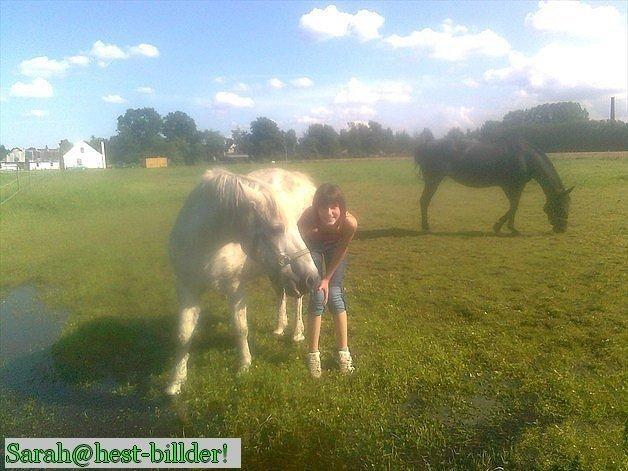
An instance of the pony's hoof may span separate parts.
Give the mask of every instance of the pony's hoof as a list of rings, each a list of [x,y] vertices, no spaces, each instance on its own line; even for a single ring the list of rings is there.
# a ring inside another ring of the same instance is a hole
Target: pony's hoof
[[[301,333],[300,334],[293,336],[293,341],[296,343],[301,342],[305,340],[305,336]]]
[[[276,328],[273,332],[274,335],[278,337],[283,337],[285,332],[284,333],[284,329]]]
[[[422,226],[421,231],[424,233],[428,233],[430,232],[430,228],[427,226]]]
[[[176,396],[180,394],[181,390],[181,384],[179,383],[174,383],[170,385],[165,389],[165,393],[169,396]]]
[[[519,236],[522,234],[519,231],[513,228],[509,228],[511,232],[511,235],[514,236]]]
[[[251,364],[249,362],[248,364],[244,364],[239,367],[237,375],[239,376],[244,375],[250,370],[250,368]]]
[[[501,225],[499,223],[495,223],[493,227],[493,230],[495,234],[499,234],[501,230]]]

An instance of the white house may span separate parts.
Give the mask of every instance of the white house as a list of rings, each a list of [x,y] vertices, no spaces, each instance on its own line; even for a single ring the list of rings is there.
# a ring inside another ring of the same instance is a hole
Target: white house
[[[24,149],[17,147],[15,147],[11,149],[11,150],[7,155],[5,161],[5,162],[18,163],[24,163],[26,162]]]
[[[32,161],[28,162],[28,170],[56,170],[60,169],[60,165],[59,161],[47,161]]]
[[[94,149],[84,141],[78,141],[68,152],[63,155],[64,168],[68,169],[71,168],[106,168],[105,156]]]

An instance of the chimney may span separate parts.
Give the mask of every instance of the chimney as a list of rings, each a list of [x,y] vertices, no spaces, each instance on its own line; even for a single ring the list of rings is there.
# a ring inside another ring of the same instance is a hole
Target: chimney
[[[101,150],[103,167],[104,169],[108,168],[106,166],[106,158],[104,141],[103,139],[101,142]]]
[[[611,97],[611,102],[610,115],[610,119],[611,121],[615,121],[615,97]]]

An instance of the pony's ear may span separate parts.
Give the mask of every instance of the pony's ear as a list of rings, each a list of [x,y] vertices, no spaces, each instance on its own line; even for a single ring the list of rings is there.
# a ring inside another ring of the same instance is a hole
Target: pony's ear
[[[570,188],[563,191],[563,194],[567,195],[571,193],[571,192],[574,188],[574,186],[570,187]]]

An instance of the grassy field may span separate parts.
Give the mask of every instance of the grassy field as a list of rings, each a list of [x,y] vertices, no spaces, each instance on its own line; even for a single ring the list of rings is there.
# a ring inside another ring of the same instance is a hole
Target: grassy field
[[[5,299],[19,286],[34,286],[50,311],[68,315],[61,337],[51,348],[3,363],[0,422],[3,436],[129,436],[242,437],[244,469],[494,469],[549,470],[628,469],[626,284],[628,159],[561,155],[554,159],[565,185],[575,185],[568,233],[554,235],[542,210],[544,196],[536,182],[526,186],[516,221],[521,237],[494,236],[491,226],[507,209],[506,197],[497,189],[470,189],[445,180],[431,203],[431,235],[419,233],[418,197],[423,186],[410,160],[296,163],[287,167],[309,173],[317,182],[335,181],[345,189],[350,208],[359,220],[359,233],[350,248],[350,267],[346,277],[350,343],[357,369],[353,377],[340,377],[332,368],[333,335],[331,317],[324,315],[321,345],[325,374],[319,382],[309,379],[305,363],[305,346],[274,338],[275,302],[265,279],[252,288],[249,309],[250,341],[254,364],[249,374],[236,377],[237,355],[225,301],[208,293],[202,320],[194,340],[188,382],[180,399],[170,403],[162,395],[174,354],[176,300],[165,248],[168,232],[185,197],[198,180],[203,168],[136,169],[54,173],[33,182],[29,189],[1,208],[1,290]],[[233,169],[244,172],[256,167],[243,164]]]

